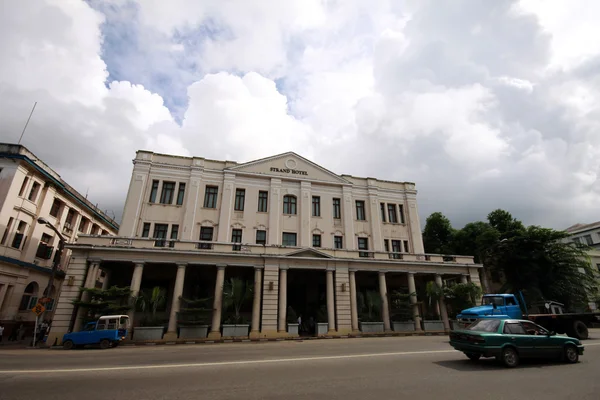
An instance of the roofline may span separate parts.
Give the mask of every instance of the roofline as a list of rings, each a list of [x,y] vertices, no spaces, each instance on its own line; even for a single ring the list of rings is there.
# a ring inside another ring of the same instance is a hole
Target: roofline
[[[26,268],[38,271],[39,272],[45,273],[49,275],[52,273],[52,269],[39,266],[35,264],[23,261],[10,257],[0,255],[0,261],[1,261],[17,265]],[[57,270],[56,275],[57,277],[64,278],[66,274],[65,271]]]

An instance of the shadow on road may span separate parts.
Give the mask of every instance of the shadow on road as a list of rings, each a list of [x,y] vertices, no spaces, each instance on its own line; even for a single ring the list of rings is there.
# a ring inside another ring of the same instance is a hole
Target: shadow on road
[[[463,360],[451,360],[434,362],[434,364],[459,371],[484,371],[507,370],[511,369],[506,367],[501,363],[492,358],[488,359],[482,359],[478,361],[472,361],[467,359]],[[521,360],[520,364],[515,369],[532,368],[546,368],[551,367],[566,366],[567,364],[559,361],[543,359],[540,360],[529,359],[525,360]]]

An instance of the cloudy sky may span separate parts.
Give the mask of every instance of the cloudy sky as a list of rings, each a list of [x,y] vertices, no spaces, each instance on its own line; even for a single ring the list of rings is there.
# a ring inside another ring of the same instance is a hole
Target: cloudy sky
[[[244,161],[292,150],[338,173],[417,182],[422,219],[434,211],[443,211],[457,227],[482,218],[494,208],[505,208],[526,223],[558,228],[600,220],[600,27],[600,2],[593,0],[463,0],[87,0],[1,0],[0,9],[0,139],[16,143],[34,101],[39,102],[22,143],[58,171],[63,178],[110,213],[121,215],[136,149]]]

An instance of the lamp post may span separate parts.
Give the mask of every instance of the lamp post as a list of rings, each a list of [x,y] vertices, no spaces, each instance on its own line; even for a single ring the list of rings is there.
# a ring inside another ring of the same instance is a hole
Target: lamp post
[[[46,225],[56,233],[59,239],[59,241],[56,254],[53,261],[51,273],[46,290],[45,289],[46,296],[44,297],[49,297],[53,286],[54,280],[55,275],[58,268],[64,247],[65,239],[55,226],[52,225],[49,221],[42,217],[37,220],[40,224]]]

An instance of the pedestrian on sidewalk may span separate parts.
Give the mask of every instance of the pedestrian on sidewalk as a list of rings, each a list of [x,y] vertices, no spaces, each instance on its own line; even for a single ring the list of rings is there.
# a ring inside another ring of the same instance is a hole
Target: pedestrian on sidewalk
[[[1,324],[0,327],[0,342],[1,344],[3,340],[3,336],[4,328]]]

